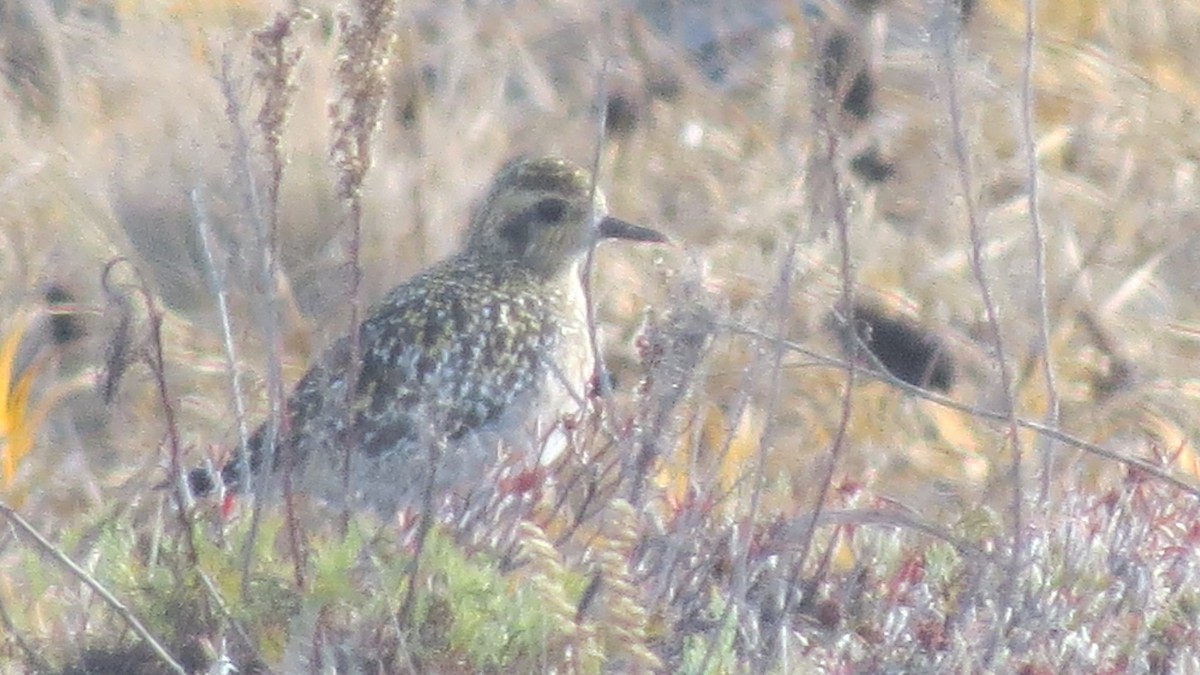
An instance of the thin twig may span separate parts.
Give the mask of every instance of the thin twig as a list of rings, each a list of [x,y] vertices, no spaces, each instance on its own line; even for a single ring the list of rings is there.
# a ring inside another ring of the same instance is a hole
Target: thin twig
[[[198,565],[194,571],[211,599],[215,602],[221,614],[229,624],[245,648],[258,660],[262,661],[262,656],[256,645],[252,640],[242,624],[234,615],[211,579]]]
[[[1034,249],[1034,285],[1038,300],[1038,327],[1048,407],[1044,420],[1046,426],[1057,427],[1060,415],[1060,403],[1057,391],[1055,370],[1053,364],[1046,273],[1046,238],[1041,223],[1038,198],[1039,190],[1037,149],[1034,138],[1034,95],[1032,79],[1034,64],[1035,24],[1035,0],[1025,0],[1025,33],[1021,87],[1021,131],[1026,153],[1028,190],[1027,197],[1030,224]],[[1052,465],[1053,441],[1044,435],[1039,442],[1042,468],[1039,501],[1045,506],[1049,495]]]
[[[737,601],[728,603],[717,621],[717,625],[725,625],[735,608],[747,599],[749,575],[747,568],[754,531],[753,524],[758,521],[766,475],[766,455],[774,440],[778,428],[777,413],[782,387],[782,362],[786,349],[784,337],[787,333],[791,315],[789,311],[792,284],[802,229],[797,227],[789,239],[788,246],[780,263],[778,276],[770,294],[775,320],[773,342],[774,348],[770,354],[768,393],[763,407],[765,423],[759,439],[750,498],[749,509],[735,540],[740,540],[734,553],[736,560],[733,565],[733,581],[730,595]],[[713,640],[707,647],[698,672],[706,672],[720,642]]]
[[[232,328],[232,321],[229,310],[226,281],[227,267],[223,264],[219,266],[213,253],[213,240],[208,220],[207,210],[199,189],[193,189],[190,194],[198,234],[205,259],[212,291],[216,299],[221,328],[226,368],[229,378],[239,436],[239,447],[243,453],[248,446],[249,433],[246,423],[246,412],[243,392],[240,383],[240,371]]]
[[[913,530],[942,541],[953,547],[960,555],[982,561],[990,560],[991,556],[984,549],[972,542],[957,536],[935,524],[901,512],[872,509],[824,509],[819,512],[803,514],[792,519],[788,527],[777,541],[786,542],[794,541],[800,532],[819,526],[871,525]]]
[[[187,675],[187,671],[167,651],[158,640],[154,638],[130,610],[98,581],[45,538],[4,501],[0,501],[0,512],[6,516],[10,523],[36,543],[39,549],[58,563],[95,592],[123,619],[138,636],[142,638],[168,667],[181,675]]]
[[[362,346],[359,337],[359,326],[362,313],[361,298],[362,189],[367,175],[373,163],[372,142],[381,124],[384,99],[386,95],[385,74],[395,36],[391,29],[398,9],[395,0],[359,0],[357,22],[344,13],[338,17],[340,39],[335,79],[339,88],[338,97],[329,109],[333,128],[329,155],[338,173],[336,192],[345,209],[340,229],[348,229],[350,285],[348,292],[350,309],[347,330],[349,354],[341,413],[344,417],[342,429],[353,429],[353,400],[356,395]],[[357,444],[338,439],[342,449],[340,465],[343,493],[351,494],[352,465]],[[346,499],[340,515],[339,530],[344,536],[350,520],[350,500]]]
[[[995,352],[995,361],[999,372],[1012,455],[1008,477],[1012,485],[1011,515],[1013,522],[1011,559],[1009,573],[1005,575],[999,594],[1000,601],[1009,601],[1014,597],[1024,556],[1024,493],[1022,481],[1023,452],[1020,440],[1012,376],[1000,327],[998,311],[983,263],[984,237],[978,213],[962,115],[962,104],[959,98],[956,36],[959,19],[956,15],[944,21],[942,26],[948,112],[951,126],[952,150],[956,160],[958,176],[967,219],[970,244],[970,267],[980,295]],[[994,639],[990,641],[983,660],[984,665],[991,665],[1000,634],[1008,630],[1009,625],[997,625]],[[1016,619],[1018,613],[1010,612],[1010,622]]]
[[[186,506],[188,498],[182,466],[182,450],[173,400],[169,393],[166,377],[161,327],[163,316],[139,271],[132,269],[139,282],[135,287],[142,297],[147,312],[151,334],[150,338],[149,365],[153,375],[162,409],[170,458],[169,481],[176,504],[175,512],[178,517],[189,563],[194,566],[199,563],[191,523]],[[104,268],[101,277],[101,285],[107,295],[115,297],[119,295],[113,287],[110,278],[116,266],[129,261],[121,256],[108,262]]]
[[[16,628],[4,604],[2,595],[0,597],[0,624],[4,629],[4,633],[7,638],[12,640],[25,655],[27,664],[32,664],[37,672],[51,672],[53,667],[27,642]]]
[[[596,198],[601,160],[607,132],[605,108],[608,95],[608,73],[610,65],[609,53],[611,49],[611,22],[609,10],[606,4],[601,4],[601,23],[603,35],[602,60],[600,69],[596,76],[596,92],[594,100],[594,107],[596,130],[596,139],[590,164],[591,174],[591,182],[589,200],[592,210],[592,220],[595,224],[605,215],[596,211]],[[604,376],[602,355],[598,349],[597,329],[594,304],[592,300],[592,288],[591,279],[597,241],[588,249],[582,270],[582,282],[586,308],[586,319],[589,343],[596,360],[596,372],[600,373],[598,390],[602,398],[606,400],[612,395],[609,384]]]
[[[855,281],[850,243],[850,225],[837,166],[838,138],[828,115],[828,106],[818,104],[815,109],[821,132],[827,137],[825,145],[830,184],[830,200],[837,233],[840,258],[839,265],[841,288],[841,300],[851,326],[854,326]],[[829,462],[820,482],[813,509],[816,516],[820,515],[834,479],[835,473],[844,448],[852,412],[853,393],[858,372],[855,358],[849,358],[841,405],[841,413],[836,433],[829,450]],[[799,582],[804,564],[811,550],[817,520],[815,517],[801,539],[801,549],[791,569],[785,606],[785,614],[800,587]]]
[[[420,562],[435,519],[434,503],[438,469],[445,451],[444,442],[432,437],[428,443],[428,478],[423,490],[421,510],[415,535],[412,557],[406,574],[407,580],[405,595],[398,616],[399,624],[407,628],[411,627],[411,618],[416,606],[417,594],[417,585]]]
[[[1056,428],[1049,427],[1044,424],[1017,417],[1015,421],[1018,427],[1048,436],[1063,444],[1096,456],[1118,462],[1162,481],[1185,493],[1200,498],[1200,487],[1168,473],[1160,467],[1144,459],[1129,456],[1087,441]],[[1012,417],[1007,411],[993,411],[966,404],[908,383],[881,369],[859,370],[861,375],[887,384],[902,391],[940,406],[980,418],[998,422],[1012,422]],[[812,351],[797,343],[785,341],[787,350],[810,358],[822,365],[843,369],[852,367],[848,362]],[[724,323],[717,325],[732,332],[770,340],[776,339],[760,330],[740,325]]]
[[[269,369],[276,368],[280,376],[269,382],[272,389],[271,417],[272,431],[265,446],[272,462],[259,461],[260,468],[266,463],[260,485],[265,486],[274,469],[273,465],[280,437],[291,440],[290,417],[278,411],[283,404],[282,363],[282,333],[279,323],[279,291],[281,276],[279,266],[279,199],[285,163],[282,151],[282,138],[295,92],[294,75],[303,53],[303,49],[287,47],[297,21],[311,17],[311,13],[295,8],[288,14],[277,14],[273,22],[254,33],[255,82],[265,96],[256,118],[269,173],[265,185],[267,195],[261,209],[254,210],[259,239],[258,244],[265,257],[261,270],[262,300],[268,307],[268,323],[274,333],[269,335],[270,354]],[[305,584],[303,569],[306,564],[306,552],[296,512],[292,481],[293,462],[287,462],[282,481],[289,545],[291,549],[297,586],[303,590]],[[255,499],[252,534],[256,534],[265,499]],[[249,569],[249,553],[253,535],[246,548],[245,571]],[[243,156],[247,158],[249,146],[245,145]],[[252,181],[247,160],[247,179]],[[257,451],[262,452],[265,445],[260,444]],[[258,494],[265,495],[265,489]]]
[[[269,24],[254,32],[252,56],[255,66],[254,81],[265,97],[255,119],[260,134],[267,171],[265,202],[258,200],[255,177],[251,171],[249,139],[233,106],[237,103],[231,93],[225,93],[230,107],[229,116],[238,138],[237,153],[239,176],[248,187],[246,208],[251,214],[261,258],[258,270],[260,287],[257,296],[268,345],[268,370],[269,428],[264,441],[257,446],[257,453],[267,452],[267,459],[259,458],[260,476],[251,476],[247,464],[242,464],[244,484],[255,484],[255,498],[250,536],[244,550],[242,584],[246,593],[251,551],[259,530],[269,477],[273,474],[280,438],[290,439],[290,418],[285,414],[281,356],[283,350],[279,311],[281,274],[279,267],[279,197],[286,162],[283,155],[283,133],[290,115],[295,92],[294,75],[303,54],[303,48],[289,46],[297,22],[313,18],[311,12],[294,7],[289,13],[279,13]],[[282,478],[287,531],[297,586],[302,589],[306,583],[303,573],[306,556],[296,514],[291,470],[295,464],[289,462]],[[248,462],[244,445],[238,461]]]
[[[282,348],[276,280],[278,274],[275,241],[276,205],[265,205],[259,194],[259,185],[254,175],[249,135],[242,121],[242,105],[234,86],[231,59],[227,53],[223,59],[219,82],[226,106],[226,115],[234,135],[232,167],[238,183],[244,188],[244,209],[254,229],[256,249],[260,256],[257,267],[259,309],[256,313],[268,348],[266,378],[269,409],[267,432],[258,452],[266,453],[259,461],[258,475],[251,474],[249,452],[239,451],[236,458],[244,484],[251,486],[255,496],[249,533],[242,550],[241,587],[243,598],[249,597],[250,569],[269,484],[268,478],[273,475],[279,439],[287,437],[287,419],[283,412]],[[294,576],[298,587],[304,588],[303,550],[298,539],[296,519],[290,498],[290,479],[285,474],[283,482],[290,546],[292,551]]]

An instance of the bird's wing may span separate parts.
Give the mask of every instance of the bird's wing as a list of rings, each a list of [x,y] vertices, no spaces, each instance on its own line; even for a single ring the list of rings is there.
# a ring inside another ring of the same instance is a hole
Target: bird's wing
[[[361,363],[355,397],[355,442],[370,456],[403,449],[407,445],[457,439],[496,420],[508,405],[532,390],[543,369],[541,356],[554,338],[545,321],[546,308],[532,295],[495,293],[498,278],[488,273],[463,274],[460,269],[451,283],[435,274],[402,287],[363,326],[361,334]]]
[[[556,335],[545,318],[547,310],[535,294],[496,294],[497,283],[513,283],[512,271],[454,269],[453,276],[436,267],[398,287],[374,309],[360,327],[358,349],[353,351],[348,337],[340,339],[323,354],[297,384],[287,403],[287,443],[276,443],[275,468],[304,465],[310,455],[333,452],[349,443],[368,456],[401,451],[420,443],[456,439],[499,418],[507,405],[531,392],[545,368],[545,355],[551,349]],[[252,475],[257,475],[266,457],[267,422],[254,432],[248,446],[248,460]],[[240,489],[240,466],[235,459],[223,469],[224,484]],[[351,361],[360,363],[354,384],[348,382]],[[354,389],[349,412],[345,406],[348,386]]]

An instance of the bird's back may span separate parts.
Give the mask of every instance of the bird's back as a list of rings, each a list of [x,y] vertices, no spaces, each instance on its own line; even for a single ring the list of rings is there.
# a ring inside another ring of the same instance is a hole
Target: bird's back
[[[287,442],[276,443],[276,469],[297,468],[304,489],[340,499],[343,485],[340,471],[346,448],[350,448],[352,499],[367,502],[385,511],[412,505],[437,466],[436,486],[447,489],[479,478],[493,464],[502,443],[510,445],[521,433],[530,436],[568,406],[569,391],[546,400],[551,391],[561,388],[581,389],[591,370],[591,351],[579,316],[563,309],[565,296],[573,294],[579,278],[567,278],[549,294],[545,282],[512,265],[490,263],[463,256],[448,260],[396,288],[370,312],[360,328],[357,354],[346,337],[327,350],[299,382],[288,401]],[[249,441],[247,463],[255,476],[267,459],[267,424],[262,424]],[[245,490],[241,462],[231,462],[222,473],[226,487]],[[346,409],[346,389],[353,384],[354,392]]]

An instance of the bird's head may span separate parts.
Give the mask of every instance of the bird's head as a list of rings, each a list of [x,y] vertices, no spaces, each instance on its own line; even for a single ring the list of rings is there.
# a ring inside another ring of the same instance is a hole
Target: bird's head
[[[650,242],[666,242],[667,238],[657,231],[635,225],[606,215],[603,194],[593,189],[590,173],[570,162],[556,158],[518,159],[509,163],[496,177],[485,201],[472,221],[467,236],[465,249],[472,254],[514,261],[542,275],[555,276],[582,258],[593,244],[602,239],[619,239]]]

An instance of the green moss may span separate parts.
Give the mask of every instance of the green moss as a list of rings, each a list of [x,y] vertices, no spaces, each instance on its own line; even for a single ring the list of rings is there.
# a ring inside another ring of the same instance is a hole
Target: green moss
[[[689,675],[715,675],[734,672],[738,660],[733,648],[737,629],[736,611],[725,612],[726,601],[714,593],[710,600],[708,611],[709,617],[715,621],[725,616],[724,620],[715,634],[701,635],[689,635],[684,640],[683,656],[679,673]]]

